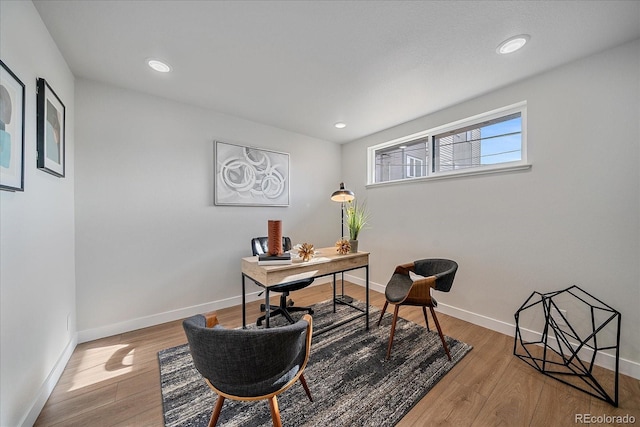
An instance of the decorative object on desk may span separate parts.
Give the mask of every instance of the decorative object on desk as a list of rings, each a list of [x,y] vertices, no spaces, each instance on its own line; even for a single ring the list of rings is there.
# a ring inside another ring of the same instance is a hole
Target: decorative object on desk
[[[289,176],[289,154],[280,152],[251,147],[236,145],[215,141],[215,194],[214,201],[215,205],[249,206],[288,206],[290,189]]]
[[[11,191],[24,191],[24,137],[25,115],[25,86],[18,78],[4,63],[0,60],[0,189]]]
[[[335,245],[337,249],[336,250],[340,255],[344,255],[351,252],[351,246],[348,240],[344,239],[341,239],[337,241]]]
[[[290,253],[284,253],[280,255],[276,255],[262,254],[258,255],[258,265],[262,266],[265,265],[285,265],[292,264],[292,259]]]
[[[295,249],[299,252],[298,253],[300,259],[301,257],[303,262],[309,261],[313,256],[315,254],[315,250],[313,244],[304,243],[300,245],[296,245]]]
[[[341,230],[340,239],[344,239],[344,220],[345,202],[350,202],[354,200],[355,196],[354,192],[346,189],[343,182],[341,182],[339,190],[332,193],[331,198],[332,201],[339,202],[341,205]],[[342,293],[336,296],[336,300],[339,302],[349,303],[353,301],[353,298],[344,294],[344,273],[341,273]]]
[[[542,373],[548,376],[617,407],[618,403],[619,354],[621,314],[606,304],[577,286],[572,286],[564,290],[545,293],[533,292],[515,314],[516,328],[514,355]],[[594,369],[595,360],[604,355],[611,356],[615,361],[615,371],[607,369]]]
[[[37,167],[46,172],[58,177],[65,177],[65,158],[66,140],[65,138],[66,126],[65,106],[53,90],[43,78],[37,78]]]
[[[362,229],[366,227],[370,218],[370,215],[366,208],[366,202],[359,204],[357,200],[349,202],[346,211],[347,226],[349,230],[349,235],[351,247],[351,252],[358,252],[358,237]]]
[[[406,356],[384,361],[391,315],[386,315],[383,320],[384,328],[372,328],[365,334],[359,322],[346,324],[328,333],[313,337],[311,359],[304,372],[315,403],[309,404],[303,388],[298,383],[278,398],[283,425],[288,427],[303,426],[353,426],[390,427],[395,425],[473,348],[461,341],[446,337],[453,360],[448,362],[436,331],[425,332],[424,327],[400,318],[396,328],[397,352]],[[193,365],[187,344],[158,352],[164,418],[166,427],[203,427],[207,425],[216,396],[204,382]],[[226,401],[218,423],[231,422],[235,425],[272,427],[269,412],[264,410],[264,402],[244,402]],[[322,329],[328,325],[337,323],[352,315],[353,309],[345,305],[338,305],[334,314],[332,301],[314,304],[314,330]],[[286,318],[273,319],[272,325],[288,325]],[[365,308],[365,303],[356,300],[353,304]],[[292,313],[296,321],[304,313]],[[378,311],[376,307],[369,307],[375,315]]]
[[[277,256],[282,255],[283,251],[282,242],[282,222],[279,220],[268,220],[268,254],[273,256]]]

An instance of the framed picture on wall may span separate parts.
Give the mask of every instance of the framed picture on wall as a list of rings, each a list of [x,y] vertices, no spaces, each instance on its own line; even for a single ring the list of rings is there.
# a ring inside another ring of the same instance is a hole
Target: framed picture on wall
[[[10,191],[24,191],[24,138],[25,116],[25,86],[11,70],[6,66],[4,62],[0,61],[0,189]]]
[[[66,118],[65,106],[53,90],[48,84],[45,79],[39,78],[37,81],[37,150],[38,154],[37,167],[42,170],[56,176],[61,177],[65,177],[65,144]]]
[[[289,154],[285,153],[215,141],[215,166],[214,201],[215,205],[246,206],[289,206]]]

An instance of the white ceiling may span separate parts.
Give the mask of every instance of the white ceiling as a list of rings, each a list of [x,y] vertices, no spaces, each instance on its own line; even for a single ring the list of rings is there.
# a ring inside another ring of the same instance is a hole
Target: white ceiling
[[[199,106],[341,144],[458,103],[573,60],[640,37],[640,1],[280,1],[159,1],[35,0],[36,7],[75,76],[90,79]],[[524,49],[509,56],[498,56],[494,50],[505,38],[524,33],[532,35]],[[173,72],[164,76],[147,68],[145,58],[160,57],[172,66]],[[348,126],[340,130],[332,125],[343,120]]]

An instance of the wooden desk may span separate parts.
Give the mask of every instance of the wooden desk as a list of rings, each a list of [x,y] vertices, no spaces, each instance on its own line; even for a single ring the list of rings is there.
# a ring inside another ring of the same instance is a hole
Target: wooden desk
[[[348,303],[341,302],[361,312],[360,314],[333,325],[328,329],[314,333],[314,335],[342,325],[361,317],[365,317],[365,328],[369,330],[369,252],[360,252],[343,255],[338,254],[335,247],[329,247],[317,249],[317,255],[309,261],[294,260],[290,265],[276,265],[262,266],[258,265],[258,256],[242,258],[242,306],[243,328],[246,328],[245,281],[247,277],[265,289],[265,303],[266,327],[269,327],[269,291],[272,286],[298,280],[333,275],[333,300],[335,313],[336,295],[336,274],[365,267],[366,275],[366,306],[364,310]]]

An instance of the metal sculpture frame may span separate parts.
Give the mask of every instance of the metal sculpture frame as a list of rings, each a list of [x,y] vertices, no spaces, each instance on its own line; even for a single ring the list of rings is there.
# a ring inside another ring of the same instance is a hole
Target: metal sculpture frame
[[[621,314],[603,302],[576,286],[572,286],[566,289],[547,293],[533,292],[515,314],[516,328],[514,347],[514,355],[518,357],[542,373],[561,382],[597,398],[603,400],[616,407],[618,406],[619,358]],[[565,312],[556,300],[569,297],[589,310],[591,321],[591,332],[582,337],[570,323]],[[605,350],[615,350],[615,364],[613,397],[595,376],[593,371],[596,355]],[[543,308],[544,323],[542,331],[526,330],[520,323],[522,313]],[[602,334],[606,327],[615,327],[615,345],[599,345],[598,334]],[[541,335],[539,340],[527,341],[523,338],[523,330],[527,334]],[[539,353],[542,346],[542,357],[537,357],[532,353]],[[568,381],[577,378],[574,383]],[[583,357],[579,358],[580,351]]]

